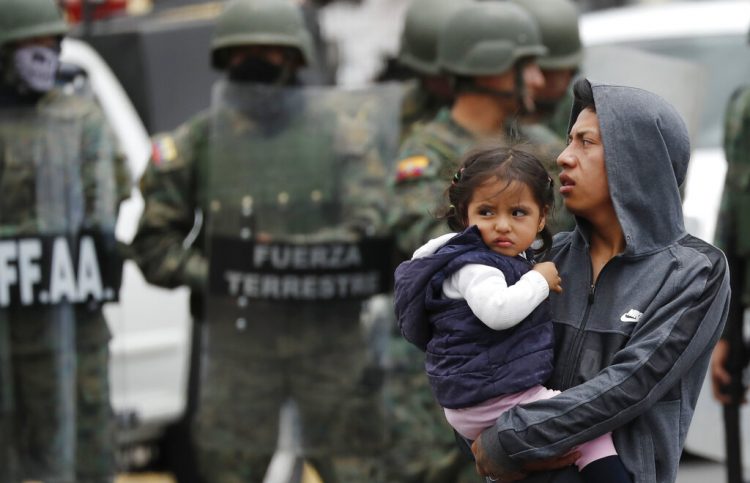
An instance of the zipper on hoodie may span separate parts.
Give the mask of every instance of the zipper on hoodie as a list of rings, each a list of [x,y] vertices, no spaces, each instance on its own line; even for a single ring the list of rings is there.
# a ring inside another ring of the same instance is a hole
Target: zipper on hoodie
[[[581,325],[574,341],[574,349],[569,352],[571,358],[567,373],[564,378],[564,383],[563,387],[567,388],[571,387],[573,377],[575,373],[574,368],[577,367],[580,357],[580,351],[583,343],[585,332],[589,317],[592,305],[593,305],[596,287],[596,282],[590,284],[588,294],[587,306],[586,307]]]
[[[585,310],[582,323],[578,331],[574,344],[574,350],[570,352],[569,361],[573,363],[568,366],[567,373],[563,377],[564,387],[567,388],[572,384],[574,373],[574,368],[577,366],[581,356],[580,352],[583,342],[586,328],[595,298],[596,287],[601,279],[608,266],[616,259],[620,258],[621,255],[618,254],[607,262],[602,268],[596,281],[591,283],[589,287],[586,310]],[[593,279],[593,269],[589,266],[590,279]]]

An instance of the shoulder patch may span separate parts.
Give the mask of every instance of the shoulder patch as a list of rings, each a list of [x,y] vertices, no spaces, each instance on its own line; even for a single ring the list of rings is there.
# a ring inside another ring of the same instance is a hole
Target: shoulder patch
[[[412,156],[405,158],[398,162],[396,172],[396,182],[402,182],[408,180],[420,178],[424,173],[430,162],[428,157],[423,155],[418,155],[416,156]]]
[[[159,136],[161,137],[154,138],[152,142],[152,151],[151,156],[153,164],[157,166],[174,160],[177,156],[177,149],[174,140],[171,136]]]

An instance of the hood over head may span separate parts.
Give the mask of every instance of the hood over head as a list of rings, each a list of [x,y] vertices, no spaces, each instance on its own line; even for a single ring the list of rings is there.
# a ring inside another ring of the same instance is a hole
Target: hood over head
[[[641,255],[661,249],[686,235],[684,226],[681,197],[679,188],[685,180],[690,154],[690,142],[687,128],[681,116],[673,106],[654,93],[639,88],[604,84],[590,80],[604,149],[605,161],[609,187],[615,210],[623,230],[626,243],[625,255]],[[580,103],[574,102],[568,132],[582,110]]]

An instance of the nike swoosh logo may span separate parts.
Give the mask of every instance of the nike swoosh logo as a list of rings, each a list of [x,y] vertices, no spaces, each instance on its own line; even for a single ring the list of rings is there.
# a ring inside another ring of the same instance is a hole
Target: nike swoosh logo
[[[630,323],[636,322],[640,319],[643,313],[635,309],[630,309],[621,316],[620,321]]]

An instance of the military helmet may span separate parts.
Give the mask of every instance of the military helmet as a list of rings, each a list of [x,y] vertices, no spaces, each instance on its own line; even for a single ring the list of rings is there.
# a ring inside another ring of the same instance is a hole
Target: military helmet
[[[582,60],[583,51],[579,33],[578,12],[576,5],[570,0],[511,0],[525,9],[533,16],[540,28],[543,44],[548,48],[548,53],[537,60],[540,67],[546,69],[578,68]]]
[[[543,55],[547,52],[541,41],[541,34],[536,23],[528,12],[514,3],[506,2],[477,2],[466,6],[451,16],[440,35],[438,45],[438,61],[440,68],[451,74],[466,76],[475,76],[501,74],[511,69],[518,60],[525,57],[535,57]]]
[[[437,45],[440,32],[447,21],[461,6],[467,4],[469,0],[413,0],[406,11],[403,30],[401,35],[398,59],[400,63],[422,74],[436,74],[440,71],[437,62]]]
[[[255,45],[292,47],[298,50],[306,65],[312,61],[312,41],[301,11],[297,5],[288,0],[230,0],[218,18],[211,45],[212,65],[218,69],[225,69],[227,60],[225,53],[227,48],[231,47]]]
[[[0,5],[0,47],[12,42],[36,37],[53,36],[64,36],[68,31],[68,25],[64,19],[61,11],[54,0],[1,0]]]

